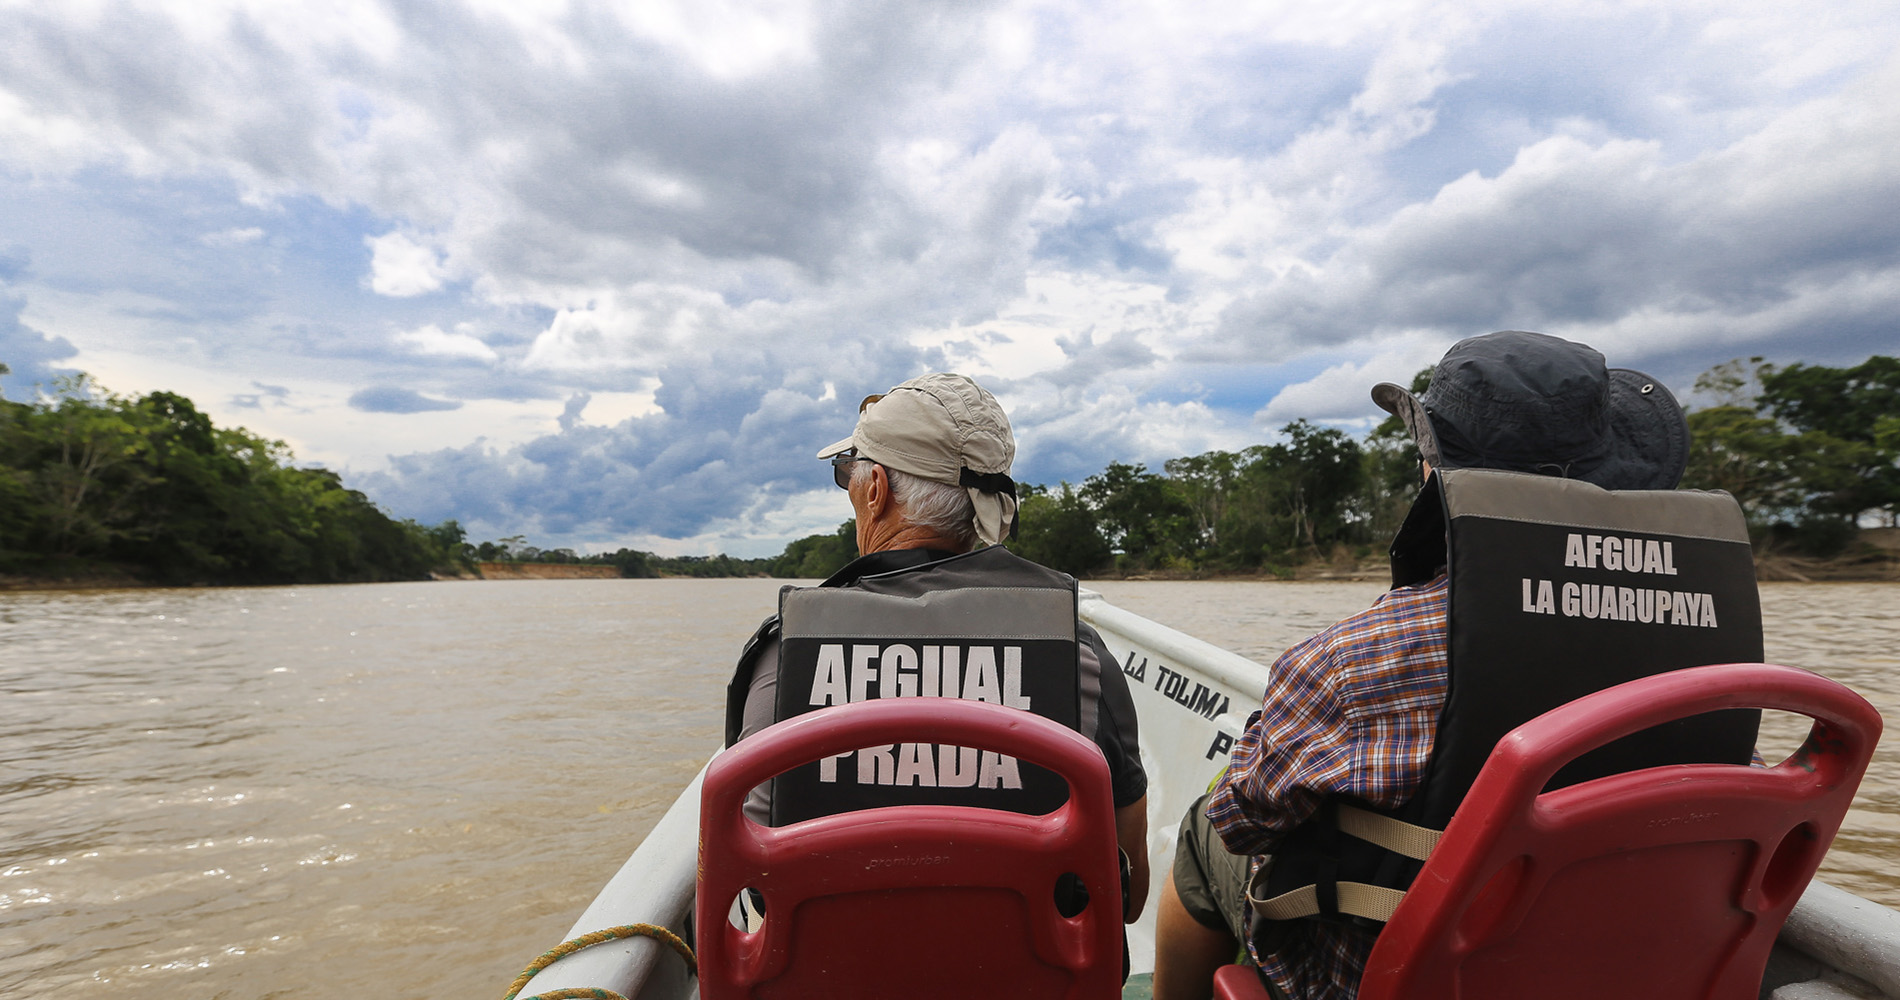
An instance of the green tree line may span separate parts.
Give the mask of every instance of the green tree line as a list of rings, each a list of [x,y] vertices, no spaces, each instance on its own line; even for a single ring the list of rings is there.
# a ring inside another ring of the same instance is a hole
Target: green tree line
[[[1017,537],[1006,544],[1025,557],[1078,576],[1160,570],[1175,572],[1283,572],[1316,556],[1330,556],[1341,546],[1362,555],[1397,529],[1416,487],[1417,454],[1401,429],[1382,428],[1362,442],[1342,431],[1298,420],[1283,428],[1285,440],[1236,452],[1218,451],[1166,461],[1161,472],[1150,472],[1145,465],[1115,462],[1080,485],[1023,486]],[[801,537],[777,557],[761,560],[770,576],[822,579],[855,558],[855,522],[847,521],[834,532]]]
[[[622,548],[615,551],[581,556],[569,548],[542,549],[525,543],[523,535],[463,547],[470,562],[525,562],[616,566],[623,578],[689,577],[708,578],[736,577],[825,578],[856,557],[855,519],[844,522],[835,532],[810,536],[794,541],[780,555],[757,558],[742,558],[725,555],[664,557],[645,551]]]
[[[796,540],[777,556],[747,559],[724,555],[667,557],[628,548],[588,555],[527,545],[521,535],[474,545],[454,520],[431,526],[391,518],[329,470],[294,466],[287,446],[238,428],[218,428],[185,397],[164,391],[129,398],[104,391],[82,375],[63,379],[35,403],[0,400],[0,573],[58,577],[113,570],[167,583],[345,582],[427,578],[433,570],[466,571],[482,560],[614,565],[623,577],[827,577],[856,556],[854,523]],[[1167,460],[1159,470],[1115,461],[1079,485],[1025,486],[1015,550],[1029,558],[1080,576],[1108,573],[1287,573],[1306,561],[1369,557],[1389,542],[1418,487],[1418,456],[1400,422],[1392,417],[1362,439],[1300,419],[1284,426],[1278,442]],[[1713,402],[1687,412],[1693,440],[1684,487],[1727,490],[1738,498],[1758,544],[1823,557],[1851,544],[1862,523],[1900,521],[1900,359],[1875,355],[1856,366],[1772,365],[1754,357],[1720,364],[1696,379],[1697,394]],[[1429,369],[1414,377],[1415,393],[1429,386]]]
[[[1025,557],[1079,576],[1149,572],[1287,574],[1298,565],[1320,559],[1369,557],[1389,543],[1419,487],[1419,455],[1399,420],[1392,416],[1362,439],[1300,419],[1284,426],[1278,443],[1172,459],[1153,472],[1144,465],[1116,462],[1077,485],[1027,486],[1022,502],[1019,535],[1009,545]],[[1693,440],[1683,487],[1734,493],[1747,516],[1756,544],[1819,557],[1837,554],[1853,541],[1864,519],[1893,525],[1900,514],[1900,359],[1876,356],[1845,369],[1803,364],[1776,367],[1756,358],[1727,362],[1698,377],[1696,390],[1714,402],[1687,412]],[[828,575],[855,555],[848,523],[837,532],[797,540],[771,566],[772,575],[812,578]],[[1430,368],[1414,376],[1413,392],[1429,387]]]
[[[644,551],[623,548],[610,552],[582,555],[569,548],[544,549],[525,543],[525,536],[512,536],[501,540],[463,546],[467,557],[472,562],[508,562],[615,566],[623,578],[687,577],[710,578],[771,576],[776,557],[747,559],[720,554],[667,557]]]
[[[57,578],[124,573],[162,584],[223,583],[358,582],[428,578],[433,569],[454,567],[465,538],[453,520],[431,527],[391,518],[329,470],[294,466],[287,446],[240,429],[219,428],[184,396],[162,391],[128,398],[102,390],[82,374],[55,381],[52,394],[30,404],[0,399],[0,572]]]
[[[1715,402],[1687,414],[1693,436],[1686,486],[1730,491],[1741,503],[1758,544],[1779,545],[1807,555],[1834,556],[1852,542],[1865,520],[1893,526],[1900,520],[1900,358],[1874,355],[1857,366],[1838,368],[1796,363],[1782,368],[1753,358],[1720,364],[1698,378],[1695,388]]]

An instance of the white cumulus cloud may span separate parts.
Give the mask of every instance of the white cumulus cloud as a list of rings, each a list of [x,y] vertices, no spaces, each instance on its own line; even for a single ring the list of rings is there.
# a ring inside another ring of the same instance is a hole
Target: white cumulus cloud
[[[857,398],[934,367],[973,372],[1011,406],[1026,482],[1082,478],[1106,465],[1257,444],[1285,421],[1374,419],[1368,385],[1406,379],[1459,337],[1516,327],[1570,336],[1684,388],[1697,371],[1741,353],[1833,364],[1900,350],[1900,186],[1891,151],[1900,145],[1900,15],[1889,0],[1604,5],[1567,0],[1342,0],[1327,4],[1045,0],[880,5],[840,0],[321,0],[95,0],[74,4],[0,3],[0,330],[45,372],[110,362],[121,391],[177,388],[243,402],[244,420],[336,465],[385,470],[363,486],[400,515],[545,532],[544,540],[761,538],[823,521],[824,471],[808,454],[848,430]],[[252,382],[297,387],[302,424],[261,397]]]
[[[474,335],[466,323],[452,332],[445,331],[435,324],[428,325],[398,334],[397,343],[418,355],[490,362],[498,361],[498,355],[490,346]]]
[[[370,287],[378,294],[394,297],[411,297],[440,290],[446,274],[440,254],[434,248],[421,244],[402,232],[393,232],[364,239],[372,251]]]
[[[1320,421],[1352,421],[1384,414],[1370,399],[1370,388],[1378,382],[1390,382],[1409,387],[1412,377],[1419,369],[1431,366],[1441,357],[1451,338],[1420,334],[1390,343],[1388,348],[1362,362],[1349,361],[1331,365],[1314,377],[1282,388],[1255,416],[1256,424],[1276,426],[1302,418]]]

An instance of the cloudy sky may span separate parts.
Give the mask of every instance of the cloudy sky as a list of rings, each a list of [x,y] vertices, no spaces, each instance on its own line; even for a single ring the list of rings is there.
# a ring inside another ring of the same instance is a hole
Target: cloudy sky
[[[814,449],[848,431],[859,397],[926,370],[962,370],[998,392],[1017,426],[1019,480],[1080,480],[1112,460],[1147,461],[1261,442],[1301,416],[1363,431],[1372,381],[1406,379],[1459,337],[1511,327],[1579,338],[1687,393],[1698,371],[1738,355],[1839,364],[1900,350],[1900,19],[1892,2],[1406,3],[942,2],[371,0],[0,1],[0,358],[14,369],[0,389],[20,400],[60,371],[85,370],[117,392],[182,391],[222,422],[287,440],[300,459],[334,467],[399,517],[461,519],[478,539],[522,532],[539,544],[761,555],[849,516]]]

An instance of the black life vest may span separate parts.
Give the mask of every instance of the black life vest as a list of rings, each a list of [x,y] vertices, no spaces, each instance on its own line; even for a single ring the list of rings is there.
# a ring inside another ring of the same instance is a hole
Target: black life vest
[[[1464,469],[1435,472],[1411,510],[1392,547],[1393,586],[1408,586],[1449,572],[1448,692],[1422,784],[1403,807],[1389,812],[1344,799],[1330,801],[1278,844],[1264,884],[1251,892],[1264,934],[1293,907],[1306,916],[1377,926],[1420,870],[1432,836],[1421,847],[1376,818],[1383,815],[1430,831],[1443,831],[1500,737],[1528,720],[1589,693],[1644,676],[1697,665],[1762,659],[1761,615],[1747,530],[1740,508],[1727,493],[1694,491],[1607,491],[1582,481],[1492,470]],[[1613,773],[1673,763],[1748,763],[1755,744],[1760,712],[1739,709],[1693,717],[1634,734],[1577,759],[1557,774],[1552,789]],[[1412,856],[1370,842],[1378,826],[1379,838]],[[1283,900],[1275,913],[1260,905],[1267,899]]]
[[[781,593],[776,722],[836,704],[888,697],[960,697],[1024,709],[1078,730],[1080,723],[1076,585],[1073,578],[1017,557],[999,545],[920,566],[861,578],[844,587],[785,588]],[[1053,773],[994,752],[930,743],[904,743],[866,749],[802,766],[773,779],[771,823],[775,826],[854,809],[896,804],[956,804],[1043,814],[1067,800],[1067,785]]]

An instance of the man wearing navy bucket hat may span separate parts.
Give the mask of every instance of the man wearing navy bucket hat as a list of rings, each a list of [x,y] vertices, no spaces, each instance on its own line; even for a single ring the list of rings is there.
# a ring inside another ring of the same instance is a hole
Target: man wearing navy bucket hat
[[[1599,351],[1537,332],[1505,331],[1461,340],[1446,353],[1420,395],[1388,382],[1372,389],[1373,401],[1402,420],[1419,448],[1426,485],[1393,546],[1394,585],[1373,606],[1290,648],[1274,663],[1262,706],[1236,744],[1230,765],[1182,822],[1172,877],[1164,882],[1158,910],[1156,998],[1208,997],[1213,971],[1244,946],[1272,996],[1305,1000],[1353,998],[1380,927],[1418,869],[1365,830],[1396,819],[1438,830],[1470,784],[1461,768],[1482,759],[1503,732],[1571,697],[1629,679],[1613,671],[1652,672],[1759,648],[1760,633],[1744,530],[1738,547],[1745,583],[1695,580],[1726,602],[1720,628],[1638,629],[1619,606],[1565,607],[1543,614],[1499,611],[1499,580],[1516,592],[1517,560],[1567,557],[1567,538],[1598,537],[1605,546],[1628,539],[1648,553],[1687,553],[1710,523],[1742,524],[1727,495],[1675,491],[1686,466],[1690,433],[1680,405],[1661,381],[1638,371],[1608,368]],[[1746,761],[1754,730],[1747,728],[1644,749],[1657,759],[1698,758]],[[1477,507],[1514,530],[1546,532],[1529,545],[1484,543],[1460,513]],[[1680,648],[1652,657],[1643,645],[1663,634]],[[1493,660],[1510,660],[1517,674],[1499,681]],[[1488,689],[1504,708],[1469,704]],[[1511,644],[1472,649],[1473,635]],[[1616,521],[1591,537],[1592,516]],[[1501,647],[1518,656],[1482,655]],[[1539,651],[1526,667],[1524,649]]]
[[[1426,464],[1435,468],[1485,468],[1521,471],[1582,480],[1609,489],[1672,489],[1678,484],[1687,461],[1690,431],[1679,403],[1661,382],[1636,370],[1606,368],[1604,357],[1590,347],[1543,334],[1509,331],[1470,338],[1455,345],[1436,366],[1429,388],[1419,397],[1392,383],[1381,383],[1372,389],[1373,401],[1405,422]]]

